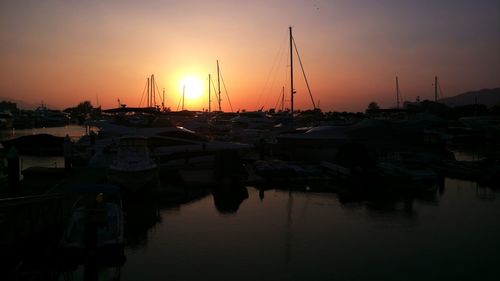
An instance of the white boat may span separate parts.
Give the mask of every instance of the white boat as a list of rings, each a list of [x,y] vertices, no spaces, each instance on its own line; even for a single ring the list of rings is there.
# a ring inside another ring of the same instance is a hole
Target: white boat
[[[242,112],[237,116],[231,119],[232,126],[232,130],[243,129],[259,129],[263,130],[267,129],[271,129],[273,125],[273,121],[267,116],[265,112],[261,111],[252,111],[248,112]]]
[[[113,124],[100,124],[101,130],[99,134],[105,138],[97,140],[93,148],[95,152],[89,161],[89,166],[97,168],[109,167],[114,159],[118,159],[117,153],[120,149],[120,145],[116,145],[113,140],[121,136],[128,135],[129,138],[133,136],[144,139],[143,141],[149,149],[148,154],[162,166],[170,166],[174,167],[180,164],[202,162],[211,162],[215,153],[219,151],[230,150],[237,150],[246,151],[252,148],[252,145],[234,142],[211,140],[204,136],[182,127],[172,126],[137,128]]]
[[[134,193],[139,191],[144,190],[158,179],[158,174],[157,165],[150,156],[148,145],[148,139],[143,136],[124,136],[119,139],[116,156],[109,168],[108,173],[108,181],[119,186],[124,188],[128,192]]]
[[[12,128],[13,124],[13,118],[14,118],[11,112],[9,111],[0,111],[0,129],[8,129]]]
[[[131,136],[132,135],[148,137],[158,135],[165,132],[178,131],[182,131],[190,133],[194,133],[193,131],[186,129],[182,127],[172,126],[144,127],[134,127],[112,123],[113,121],[103,120],[101,121],[88,122],[90,123],[88,124],[99,128],[99,134],[102,138],[111,137]]]
[[[153,157],[158,160],[158,164],[163,167],[178,167],[187,164],[213,164],[214,158],[218,152],[227,151],[237,151],[243,154],[253,148],[253,145],[243,143],[224,141],[210,140],[193,132],[179,131],[162,132],[156,136],[149,138],[149,145],[151,149]]]
[[[69,124],[70,119],[69,114],[59,110],[52,110],[47,108],[43,103],[41,106],[37,107],[34,112],[34,116],[35,126],[40,127],[51,127],[64,126]]]
[[[63,258],[76,259],[81,259],[91,255],[110,257],[123,256],[124,235],[123,232],[123,214],[120,193],[118,187],[110,185],[89,185],[87,186],[78,186],[73,188],[73,192],[79,195],[72,208],[71,216],[60,241],[59,248],[62,250]]]
[[[345,144],[349,141],[349,137],[344,134],[342,127],[332,126],[319,126],[305,129],[299,129],[295,132],[282,134],[277,136],[276,152],[294,160],[319,161],[336,159],[335,158],[341,145]]]
[[[435,182],[438,178],[437,174],[432,169],[425,167],[409,167],[401,163],[387,162],[381,162],[377,164],[377,168],[379,173],[382,178],[387,179],[391,181],[396,181],[400,180],[414,182]]]

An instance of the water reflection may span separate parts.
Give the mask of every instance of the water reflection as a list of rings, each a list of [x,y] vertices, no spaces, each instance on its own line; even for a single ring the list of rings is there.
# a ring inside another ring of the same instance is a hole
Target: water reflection
[[[69,135],[69,137],[73,139],[77,139],[85,135],[87,130],[85,127],[77,125],[67,125],[69,126],[55,127],[49,127],[26,129],[20,129],[0,130],[0,140],[3,140],[15,138],[28,135],[42,134],[48,134],[60,137],[65,137],[63,136]],[[97,129],[92,127],[93,131]]]
[[[60,268],[59,278],[55,280],[64,281],[82,280],[89,281],[119,281],[121,276],[121,269],[125,262],[125,257],[117,258],[106,258],[88,257],[84,263],[69,265],[65,265]]]
[[[5,247],[2,256],[11,260],[0,279],[5,280],[213,280],[227,279],[248,280],[364,280],[368,279],[387,280],[438,280],[449,279],[474,280],[499,275],[498,258],[500,228],[497,222],[500,210],[496,194],[500,191],[463,181],[447,179],[440,186],[402,192],[387,192],[353,188],[333,184],[296,186],[292,189],[284,187],[259,188],[236,186],[206,190],[195,190],[179,186],[165,187],[157,194],[142,198],[124,198],[125,226],[125,259],[101,259],[90,255],[81,263],[66,264],[57,259],[57,232],[41,235],[31,242],[23,241],[15,245],[23,245],[7,252]]]
[[[148,198],[143,198],[141,201],[129,200],[124,201],[125,224],[124,235],[127,247],[135,248],[147,245],[149,231],[154,228],[157,224],[161,222],[160,210],[160,206],[157,200],[153,196]]]
[[[223,187],[215,188],[212,192],[215,207],[219,212],[223,214],[227,214],[236,213],[240,207],[241,203],[249,197],[248,192],[246,187],[242,186],[230,186],[228,187]]]

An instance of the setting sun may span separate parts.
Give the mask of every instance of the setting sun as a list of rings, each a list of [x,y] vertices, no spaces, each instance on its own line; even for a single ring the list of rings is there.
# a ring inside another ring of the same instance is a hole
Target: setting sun
[[[192,100],[197,99],[202,95],[203,87],[203,83],[201,79],[196,76],[185,76],[180,80],[179,85],[181,91],[184,91],[186,100],[187,99],[191,99]]]

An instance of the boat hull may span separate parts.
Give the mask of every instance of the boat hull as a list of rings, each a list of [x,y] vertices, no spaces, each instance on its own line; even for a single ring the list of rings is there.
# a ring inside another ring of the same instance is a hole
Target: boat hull
[[[108,170],[108,174],[107,176],[108,182],[116,185],[122,188],[124,192],[129,193],[135,193],[150,192],[154,190],[154,188],[158,182],[158,170],[156,166],[149,169],[140,170],[136,171],[118,170],[112,167]]]
[[[302,161],[311,161],[320,162],[326,160],[331,160],[335,159],[341,146],[347,142],[343,139],[336,139],[320,138],[316,139],[312,138],[292,138],[294,137],[286,138],[278,138],[278,143],[274,146],[275,154],[286,156],[287,159]]]

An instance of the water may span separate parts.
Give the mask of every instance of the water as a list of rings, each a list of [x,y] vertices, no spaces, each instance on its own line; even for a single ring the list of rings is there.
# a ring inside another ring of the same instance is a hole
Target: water
[[[336,193],[292,192],[277,190],[268,190],[261,201],[258,189],[248,188],[249,197],[243,201],[235,213],[221,213],[215,207],[214,197],[210,195],[200,200],[172,209],[160,209],[158,222],[147,230],[146,240],[140,245],[126,247],[127,260],[121,270],[121,280],[369,280],[500,280],[500,225],[500,205],[497,191],[469,182],[447,179],[444,190],[421,198],[407,197],[401,200],[378,199],[355,202],[345,202]],[[135,225],[128,224],[129,229]]]
[[[9,139],[16,138],[21,136],[37,134],[51,134],[51,135],[63,137],[67,135],[72,139],[77,139],[85,135],[85,127],[77,125],[67,125],[69,126],[55,127],[50,127],[26,129],[22,129],[18,130],[19,129],[0,130],[0,140],[4,140]]]
[[[77,140],[78,139],[86,134],[86,130],[84,126],[72,125],[67,125],[69,126],[57,127],[38,128],[15,130],[17,129],[4,130],[0,130],[0,141],[6,140],[28,135],[41,134],[50,134],[55,136],[64,137],[67,135],[73,140]],[[22,170],[33,166],[52,167],[64,167],[64,161],[63,157],[47,157],[27,156],[21,155],[20,160],[21,168]]]
[[[383,194],[372,196],[350,196],[342,192],[319,192],[313,187],[306,191],[292,191],[273,189],[263,191],[250,187],[231,193],[207,193],[194,200],[172,200],[167,196],[138,200],[131,204],[126,204],[125,245],[126,260],[121,266],[96,268],[88,264],[64,273],[59,271],[51,254],[43,254],[50,257],[23,261],[26,268],[34,268],[39,276],[52,276],[48,280],[306,280],[500,280],[500,213],[499,190],[479,186],[475,183],[445,178],[444,188],[421,194],[402,194],[398,196]],[[69,132],[74,137],[85,134],[85,129],[77,126],[50,128],[50,133],[63,136]],[[58,165],[58,159],[46,158],[28,158],[33,164]],[[31,130],[24,130],[15,134],[29,134]],[[50,252],[55,249],[44,249],[39,253]],[[43,270],[48,270],[51,274],[42,275]]]

